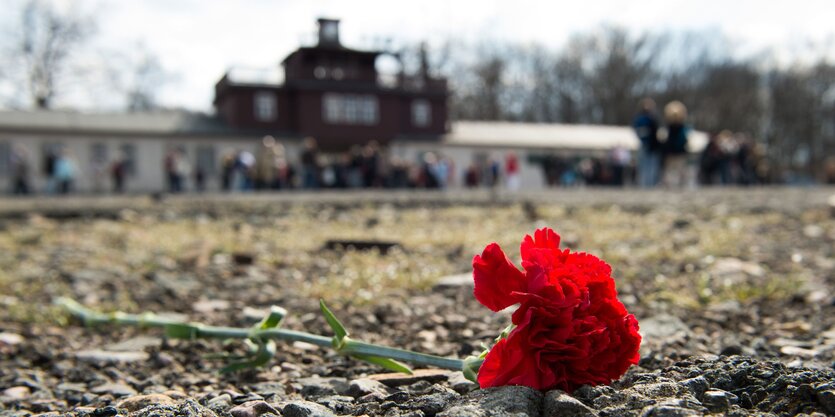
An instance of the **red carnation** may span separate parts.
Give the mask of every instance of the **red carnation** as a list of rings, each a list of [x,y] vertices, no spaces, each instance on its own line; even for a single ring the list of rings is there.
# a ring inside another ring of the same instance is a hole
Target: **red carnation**
[[[482,388],[506,385],[523,385],[542,390],[558,388],[570,392],[582,385],[607,384],[621,376],[633,364],[638,362],[641,337],[638,333],[638,323],[618,299],[609,265],[592,255],[559,249],[560,237],[550,228],[536,230],[533,238],[527,235],[521,245],[522,272],[512,263],[496,243],[487,246],[481,256],[475,256],[473,262],[476,299],[495,312],[520,302],[512,317],[515,328],[491,349],[478,372],[478,382]]]

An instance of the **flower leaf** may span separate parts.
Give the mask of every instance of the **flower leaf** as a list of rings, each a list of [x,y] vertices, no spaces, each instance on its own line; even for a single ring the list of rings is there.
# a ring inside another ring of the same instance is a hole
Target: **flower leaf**
[[[262,329],[267,329],[276,328],[280,326],[287,313],[287,311],[283,308],[275,305],[270,307],[270,313],[263,319],[259,323],[255,328]]]
[[[478,372],[484,360],[482,356],[470,356],[464,359],[464,363],[462,371],[466,379],[472,381],[470,382],[478,383]]]
[[[343,325],[328,308],[323,300],[320,299],[320,308],[326,320],[331,328],[334,332],[334,341],[336,342],[335,347],[339,347],[343,343],[344,339],[348,336],[348,333]]]
[[[377,365],[391,371],[404,373],[409,375],[413,374],[412,369],[405,364],[395,360],[388,358],[377,356],[361,354],[352,354],[351,356],[369,363]]]
[[[255,341],[259,347],[255,354],[249,357],[249,359],[245,361],[235,362],[229,364],[219,371],[223,374],[263,366],[269,362],[274,356],[276,352],[276,343],[272,340],[255,339]]]

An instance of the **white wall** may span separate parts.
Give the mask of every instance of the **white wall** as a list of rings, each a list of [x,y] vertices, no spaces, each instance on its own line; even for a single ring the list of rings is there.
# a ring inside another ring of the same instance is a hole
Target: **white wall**
[[[170,148],[184,148],[191,166],[196,168],[197,150],[198,146],[213,146],[215,151],[215,172],[206,175],[206,190],[218,190],[220,186],[220,175],[221,159],[226,151],[243,150],[254,152],[261,140],[238,138],[193,138],[169,139],[138,137],[95,137],[38,135],[20,134],[0,134],[0,143],[8,143],[10,149],[17,147],[24,149],[29,163],[29,184],[33,192],[42,193],[47,191],[47,179],[44,174],[44,146],[51,144],[61,145],[68,149],[76,164],[77,170],[73,191],[80,192],[111,191],[112,187],[110,168],[120,153],[122,145],[131,144],[136,147],[136,173],[128,176],[125,183],[125,192],[153,192],[165,190],[167,185],[164,173],[164,157]],[[102,144],[106,146],[106,163],[97,171],[93,163],[93,144]],[[0,195],[10,190],[12,180],[8,172],[0,172]],[[296,156],[298,146],[282,142],[292,158]],[[186,180],[186,190],[193,190],[194,184],[193,176]]]
[[[448,146],[442,144],[426,143],[416,143],[394,142],[391,148],[391,154],[416,163],[425,152],[434,152],[453,160],[455,167],[455,180],[451,187],[455,188],[464,187],[463,177],[466,170],[478,157],[482,156],[498,160],[504,172],[506,155],[511,152],[516,153],[520,166],[521,189],[539,189],[545,187],[546,181],[540,165],[528,163],[528,157],[533,151],[519,149],[492,147],[469,148]]]

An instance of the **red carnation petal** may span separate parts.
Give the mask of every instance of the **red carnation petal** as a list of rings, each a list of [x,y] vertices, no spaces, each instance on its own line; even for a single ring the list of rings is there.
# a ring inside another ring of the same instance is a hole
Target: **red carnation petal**
[[[477,300],[493,311],[499,311],[518,302],[517,297],[513,296],[512,292],[524,292],[527,288],[527,281],[525,275],[511,263],[500,247],[495,242],[486,247],[481,256],[476,255],[473,260],[473,273],[475,286],[474,293]]]
[[[543,389],[542,378],[537,365],[537,358],[527,348],[527,337],[526,326],[522,325],[513,330],[507,338],[501,340],[491,348],[478,372],[478,383],[481,388],[485,388],[509,385],[522,385],[531,387],[535,389]]]
[[[526,235],[521,245],[520,251],[523,261],[527,261],[536,250],[544,250],[547,252],[560,252],[559,248],[560,242],[560,236],[550,228],[543,228],[535,231],[534,236]]]

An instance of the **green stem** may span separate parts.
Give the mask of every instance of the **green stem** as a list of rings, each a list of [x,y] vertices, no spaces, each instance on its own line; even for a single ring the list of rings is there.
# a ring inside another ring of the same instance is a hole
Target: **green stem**
[[[290,342],[297,341],[304,342],[323,347],[333,347],[333,338],[304,332],[278,328],[260,329],[212,326],[196,323],[191,323],[162,317],[152,313],[132,314],[117,312],[106,314],[89,309],[73,300],[66,298],[59,298],[56,303],[89,326],[106,323],[147,327],[188,326],[192,329],[194,337],[228,339],[247,339],[254,338],[283,340]],[[359,354],[377,356],[422,365],[459,371],[464,368],[464,361],[459,359],[447,358],[348,339],[338,351],[343,354]]]

